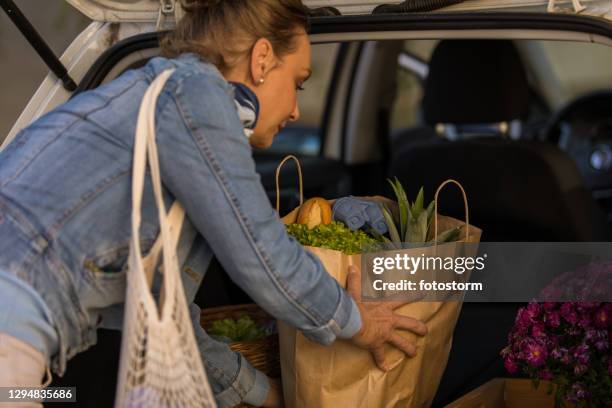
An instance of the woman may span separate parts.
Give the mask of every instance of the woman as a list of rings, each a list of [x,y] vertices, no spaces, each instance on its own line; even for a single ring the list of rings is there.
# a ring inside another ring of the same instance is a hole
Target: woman
[[[306,32],[306,11],[299,0],[223,1],[192,0],[184,3],[185,17],[162,45],[162,58],[154,58],[143,68],[129,71],[110,83],[76,97],[26,127],[0,154],[0,386],[40,386],[47,364],[61,376],[69,358],[95,343],[97,326],[121,328],[121,306],[125,290],[125,269],[130,235],[132,144],[139,104],[149,84],[162,70],[175,69],[159,98],[156,111],[157,139],[166,207],[178,199],[188,214],[178,249],[188,301],[192,300],[213,253],[233,280],[269,313],[301,330],[308,338],[326,345],[341,337],[371,351],[380,369],[386,369],[382,349],[387,341],[412,356],[416,348],[395,332],[401,328],[423,335],[427,330],[420,321],[395,315],[391,306],[358,302],[358,273],[352,270],[349,278],[355,301],[326,273],[319,261],[286,235],[285,228],[270,205],[256,172],[251,149],[269,147],[280,128],[299,117],[296,94],[310,75],[310,46]],[[198,325],[199,308],[192,304],[195,331],[213,391],[219,406],[232,406],[242,401],[258,406],[277,406],[282,402],[278,387],[225,345],[210,339]],[[157,216],[150,183],[145,186],[141,233],[143,252],[151,246],[158,233]]]

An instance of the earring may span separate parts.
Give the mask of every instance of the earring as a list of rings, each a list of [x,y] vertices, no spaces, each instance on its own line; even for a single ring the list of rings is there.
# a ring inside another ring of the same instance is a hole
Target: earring
[[[261,77],[258,82],[260,83],[258,84],[263,84],[264,83],[264,79],[265,78]]]

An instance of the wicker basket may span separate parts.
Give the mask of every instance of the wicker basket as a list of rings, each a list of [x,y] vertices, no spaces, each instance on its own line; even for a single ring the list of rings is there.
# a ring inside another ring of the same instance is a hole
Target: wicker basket
[[[241,353],[249,362],[252,366],[272,378],[276,378],[280,377],[280,364],[278,334],[275,333],[263,339],[254,341],[249,341],[233,342],[229,344],[230,348]],[[255,304],[244,304],[246,305],[227,306],[205,309],[202,310],[200,324],[206,331],[214,321],[227,318],[237,319],[243,316],[249,316],[256,324],[264,324],[269,322],[274,319],[258,306]],[[247,405],[241,405],[238,407],[247,407]]]

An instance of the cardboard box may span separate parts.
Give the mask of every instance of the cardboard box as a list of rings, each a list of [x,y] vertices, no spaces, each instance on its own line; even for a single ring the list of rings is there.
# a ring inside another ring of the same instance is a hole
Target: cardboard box
[[[444,408],[554,408],[554,388],[552,393],[548,395],[550,385],[547,381],[542,381],[537,389],[535,389],[531,380],[525,379],[514,379],[496,378],[482,385],[448,405]]]

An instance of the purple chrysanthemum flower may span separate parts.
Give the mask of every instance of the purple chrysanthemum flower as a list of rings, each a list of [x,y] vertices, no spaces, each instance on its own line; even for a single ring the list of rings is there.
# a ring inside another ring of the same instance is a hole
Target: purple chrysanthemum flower
[[[514,374],[518,371],[518,367],[514,359],[509,356],[504,359],[504,366],[506,369],[510,374]]]
[[[555,310],[551,310],[546,313],[544,318],[547,324],[551,327],[559,327],[560,323],[560,314],[559,312]]]
[[[557,347],[552,350],[551,355],[554,359],[560,360],[565,364],[569,363],[569,352],[567,348],[563,347]]]
[[[581,401],[586,399],[589,395],[587,391],[584,388],[581,383],[575,383],[572,387],[571,391],[576,397],[577,401]]]
[[[560,360],[562,364],[569,365],[572,361],[571,355],[569,353],[564,355],[563,355]]]
[[[600,303],[596,302],[578,302],[576,305],[576,309],[581,312],[589,312],[598,307]]]
[[[609,307],[606,303],[606,305],[603,305],[600,309],[596,311],[594,321],[595,326],[599,328],[604,328],[609,327],[611,323],[610,321],[609,310],[608,311]]]
[[[543,310],[549,311],[553,310],[557,307],[557,303],[555,302],[546,302],[542,303]]]
[[[531,333],[533,337],[537,339],[539,338],[544,339],[547,335],[544,325],[540,323],[535,323],[532,327]]]
[[[567,400],[577,405],[593,399],[599,400],[600,389],[596,387],[591,389],[597,378],[607,372],[612,377],[612,358],[609,353],[612,348],[612,302],[605,303],[597,302],[553,302],[537,303],[533,302],[520,310],[516,317],[515,326],[508,336],[508,345],[501,353],[506,370],[512,374],[522,370],[532,378],[548,381],[555,381],[560,378],[576,381],[581,380],[574,384],[570,383],[560,388],[558,392],[564,392]],[[605,367],[603,373],[594,366],[601,363]]]
[[[523,351],[525,356],[525,359],[530,366],[537,367],[543,365],[546,359],[547,355],[547,351],[545,347],[537,342],[531,341],[527,342]]]
[[[599,340],[599,335],[597,330],[591,328],[591,329],[586,330],[585,336],[585,340],[593,343]]]
[[[546,347],[549,351],[554,349],[558,347],[559,345],[559,336],[552,334],[554,335],[548,335],[548,337],[546,339]]]
[[[536,315],[534,311],[528,308],[521,308],[518,312],[515,323],[516,323],[515,327],[518,331],[523,333],[527,331],[530,326],[534,323],[535,317]]]
[[[592,320],[589,314],[585,314],[579,317],[578,325],[583,328],[586,329],[590,328],[592,325]]]
[[[576,361],[580,364],[584,365],[588,364],[590,356],[589,349],[589,347],[585,344],[581,344],[574,349],[573,355]]]
[[[572,305],[572,303],[568,302],[569,303],[564,303],[561,307],[560,312],[561,316],[568,322],[572,324],[575,324],[578,320],[578,316]]]
[[[581,375],[586,372],[587,368],[587,366],[583,364],[576,364],[574,367],[574,374],[577,375]]]
[[[599,351],[604,351],[608,349],[608,341],[604,340],[600,340],[595,343],[595,348]]]
[[[528,304],[526,309],[528,313],[531,317],[531,320],[534,321],[537,317],[540,312],[541,307],[539,303],[535,302],[532,302]]]

